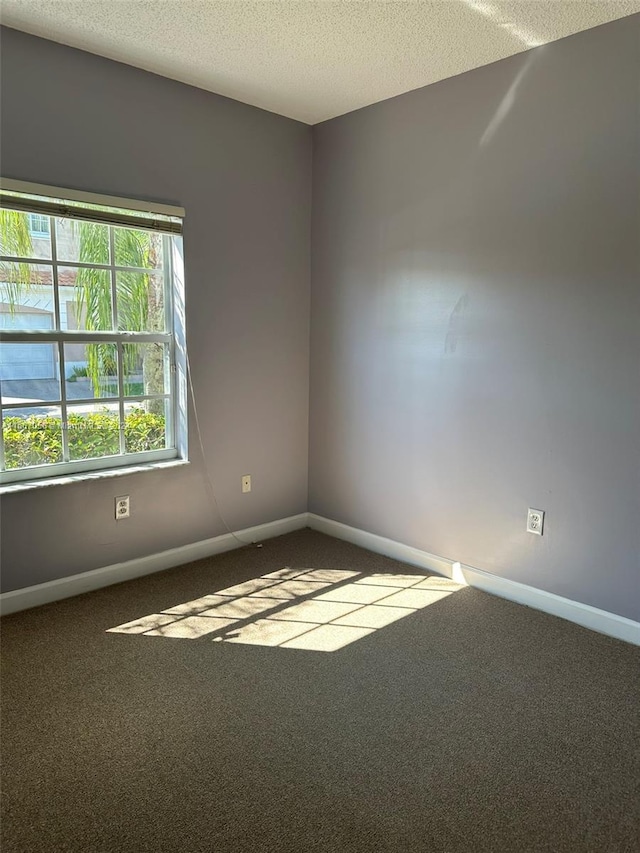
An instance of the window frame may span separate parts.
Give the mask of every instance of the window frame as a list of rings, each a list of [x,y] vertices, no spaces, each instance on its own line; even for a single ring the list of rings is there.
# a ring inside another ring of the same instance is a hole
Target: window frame
[[[0,196],[2,207],[29,214],[47,215],[52,257],[17,257],[0,255],[0,260],[12,263],[26,263],[51,269],[54,328],[49,330],[0,329],[0,340],[4,343],[34,343],[53,344],[57,349],[59,398],[41,405],[58,409],[61,422],[63,461],[8,469],[4,468],[3,420],[11,411],[28,408],[37,403],[0,403],[0,487],[36,480],[73,476],[132,467],[139,469],[141,465],[186,459],[186,357],[184,326],[182,250],[175,239],[182,231],[183,209],[160,204],[113,198],[0,179]],[[152,276],[153,268],[140,269],[116,264],[114,230],[119,226],[161,233],[163,253],[162,273],[163,280],[165,332],[133,332],[117,330],[117,272],[143,272]],[[110,331],[66,330],[62,328],[58,271],[60,267],[100,269],[107,270],[110,277],[114,329]],[[65,361],[65,343],[89,345],[103,342],[116,344],[118,395],[67,400]],[[69,458],[68,409],[83,404],[117,406],[119,429],[119,454],[75,461]],[[102,204],[111,208],[104,221],[109,227],[109,264],[62,260],[58,258],[56,218],[97,219]],[[158,343],[165,345],[165,394],[125,394],[125,377],[123,367],[123,345]],[[164,400],[165,422],[165,449],[126,453],[125,406],[150,400]],[[171,227],[155,228],[162,217],[172,218]],[[67,198],[73,206],[57,209]],[[112,211],[124,208],[122,220]],[[16,205],[16,193],[26,193]],[[34,210],[29,210],[29,194],[33,199]],[[133,211],[139,211],[145,218],[137,219]],[[174,269],[176,258],[180,261],[180,269]]]

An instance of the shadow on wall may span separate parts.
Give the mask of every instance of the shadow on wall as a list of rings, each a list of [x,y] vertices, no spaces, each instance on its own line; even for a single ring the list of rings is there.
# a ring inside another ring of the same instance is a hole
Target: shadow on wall
[[[465,584],[440,577],[419,575],[379,574],[366,575],[351,571],[327,569],[293,569],[286,567],[277,571],[112,628],[107,632],[186,639],[208,638],[213,641],[330,652],[340,649],[461,589]]]

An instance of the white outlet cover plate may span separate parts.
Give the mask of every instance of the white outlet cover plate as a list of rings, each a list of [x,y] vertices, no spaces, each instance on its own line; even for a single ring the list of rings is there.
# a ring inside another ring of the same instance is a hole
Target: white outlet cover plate
[[[119,520],[130,517],[130,500],[129,496],[121,496],[115,498],[115,516],[116,520]]]
[[[527,521],[527,532],[542,536],[544,523],[544,511],[533,508],[528,508]]]
[[[247,493],[251,492],[251,475],[242,475],[242,492]]]

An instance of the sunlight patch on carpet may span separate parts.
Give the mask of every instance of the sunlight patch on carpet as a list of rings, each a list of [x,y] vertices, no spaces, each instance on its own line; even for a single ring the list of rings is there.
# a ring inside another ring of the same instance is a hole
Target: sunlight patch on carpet
[[[206,639],[224,643],[266,646],[325,652],[336,651],[446,597],[465,585],[446,578],[413,574],[365,574],[344,570],[283,567],[273,572],[200,597],[194,600],[170,606],[160,612],[110,628],[107,632],[179,639]]]

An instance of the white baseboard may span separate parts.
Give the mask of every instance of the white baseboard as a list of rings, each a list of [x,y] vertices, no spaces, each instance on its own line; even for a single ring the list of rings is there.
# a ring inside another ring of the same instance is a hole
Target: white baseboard
[[[602,610],[477,569],[312,513],[301,513],[293,516],[235,532],[239,538],[250,542],[268,539],[308,526],[319,531],[405,563],[448,577],[495,595],[565,619],[587,628],[640,646],[640,623]],[[231,533],[216,537],[140,558],[33,586],[0,594],[0,614],[5,615],[70,597],[228,551],[239,546]]]
[[[308,526],[333,537],[345,540],[369,550],[456,580],[494,595],[516,602],[575,623],[587,628],[636,645],[640,645],[640,623],[627,618],[495,575],[460,563],[445,559],[407,545],[314,514],[308,513]]]
[[[318,531],[388,557],[446,576],[451,577],[451,561],[401,543],[312,513],[308,513],[308,526]]]
[[[231,533],[216,537],[125,562],[111,565],[79,574],[0,594],[0,614],[5,615],[60,600],[87,592],[228,551],[238,547],[238,542]],[[260,541],[282,535],[307,526],[308,516],[306,512],[297,515],[234,532],[239,538],[248,542]]]

